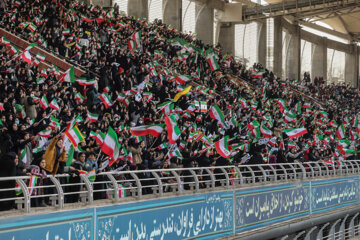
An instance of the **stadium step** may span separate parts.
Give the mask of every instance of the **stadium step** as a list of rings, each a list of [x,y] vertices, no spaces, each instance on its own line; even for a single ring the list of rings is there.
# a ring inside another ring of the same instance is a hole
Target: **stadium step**
[[[46,56],[46,57],[45,61],[40,63],[39,65],[40,69],[43,68],[50,68],[52,64],[55,64],[61,72],[63,72],[70,68],[72,66],[71,64],[47,51],[44,50],[37,46],[32,48],[31,47],[30,53],[34,56],[38,53],[40,53]],[[8,31],[2,28],[0,28],[0,37],[4,36],[6,38],[11,41],[12,44],[16,45],[19,49],[23,50],[31,43],[27,41]],[[74,66],[75,68],[75,76],[78,77],[85,73],[85,70],[81,69],[78,67]]]

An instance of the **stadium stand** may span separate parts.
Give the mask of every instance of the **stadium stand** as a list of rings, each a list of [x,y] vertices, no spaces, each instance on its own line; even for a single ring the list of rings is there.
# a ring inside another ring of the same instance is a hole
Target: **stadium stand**
[[[343,165],[347,160],[358,159],[359,151],[358,143],[360,127],[358,109],[359,91],[343,85],[325,86],[321,79],[312,83],[306,78],[297,82],[282,80],[259,64],[247,69],[230,55],[223,53],[220,46],[210,46],[157,20],[151,23],[120,14],[113,9],[107,10],[74,1],[38,0],[34,1],[3,1],[6,7],[1,8],[1,64],[0,83],[1,147],[0,177],[29,175],[33,184],[46,185],[50,175],[68,173],[70,178],[61,178],[62,182],[79,183],[81,175],[87,175],[92,181],[100,172],[161,169],[160,175],[170,174],[167,169],[180,168],[277,163],[288,163],[322,161],[329,165]],[[0,202],[0,210],[16,208],[14,201]],[[49,203],[46,198],[38,198],[32,202],[33,206],[45,206]],[[0,188],[15,188],[15,181],[1,181]],[[10,198],[16,194],[14,190],[0,192],[0,198]],[[79,195],[66,195],[65,202],[79,202]],[[107,198],[101,190],[93,199]],[[78,186],[64,189],[69,192],[79,192]],[[143,194],[153,190],[145,188]],[[34,195],[43,193],[32,191]],[[107,187],[99,184],[100,189]],[[178,174],[188,174],[184,171]]]

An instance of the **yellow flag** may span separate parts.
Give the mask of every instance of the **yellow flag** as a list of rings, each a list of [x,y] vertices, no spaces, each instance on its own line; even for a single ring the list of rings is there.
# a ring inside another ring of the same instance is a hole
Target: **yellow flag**
[[[174,102],[177,102],[181,96],[185,95],[186,94],[190,91],[191,87],[192,86],[188,86],[188,87],[181,91],[182,92],[177,93],[175,97],[174,98]]]

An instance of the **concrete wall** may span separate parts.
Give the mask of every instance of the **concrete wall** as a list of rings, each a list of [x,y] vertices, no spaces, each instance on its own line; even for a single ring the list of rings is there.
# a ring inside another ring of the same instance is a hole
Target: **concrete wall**
[[[357,48],[356,44],[353,44],[351,45],[350,46],[350,52],[345,54],[345,83],[348,84],[353,87],[358,87],[358,75],[359,63],[358,46]]]
[[[266,43],[267,37],[267,28],[266,21],[264,21],[259,23],[259,27],[258,42],[258,62],[262,64],[265,68],[266,67],[266,63],[267,47]],[[274,54],[275,56],[275,53]]]
[[[132,0],[128,1],[128,15],[130,16],[134,16],[137,18],[148,18],[148,0]]]
[[[196,2],[196,22],[195,31],[197,34],[197,38],[203,41],[204,43],[213,45],[214,31],[214,9],[210,8],[205,4]]]
[[[312,43],[312,51],[311,76],[312,78],[317,77],[323,77],[326,82],[327,76],[327,38],[324,37],[320,43],[316,44]]]
[[[227,53],[234,54],[235,52],[235,24],[227,23],[226,24],[222,24],[220,27],[220,29],[218,41],[222,47],[223,48],[224,52],[229,52]]]
[[[282,55],[282,30],[283,26],[282,19],[281,17],[275,17],[274,20],[274,37],[273,64],[273,72],[278,76],[282,76],[282,60],[283,62]]]
[[[182,14],[182,1],[180,0],[163,0],[163,22],[167,24],[171,25],[177,29],[181,30]]]
[[[298,25],[297,30],[297,31],[292,33],[291,36],[288,47],[287,51],[286,66],[286,76],[292,79],[296,79],[299,80],[300,78],[300,74],[301,68],[300,64],[301,64],[300,58],[301,54],[300,55],[301,49],[301,43],[300,28]]]

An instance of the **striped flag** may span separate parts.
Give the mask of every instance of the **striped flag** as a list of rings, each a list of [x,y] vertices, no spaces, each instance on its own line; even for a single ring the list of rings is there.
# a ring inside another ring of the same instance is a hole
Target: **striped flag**
[[[57,110],[61,109],[60,108],[55,98],[54,98],[49,105],[50,107],[57,111]]]
[[[74,83],[75,81],[75,79],[74,66],[71,66],[67,71],[60,76],[60,81],[63,82],[67,82]]]
[[[48,108],[49,106],[48,99],[47,101],[46,95],[43,95],[40,102],[41,107],[44,109]]]
[[[217,151],[221,156],[225,158],[229,158],[231,156],[231,152],[228,147],[228,144],[229,138],[230,137],[226,136],[225,137],[216,142],[215,141],[215,146]]]
[[[174,114],[171,114],[170,117],[166,116],[165,117],[165,122],[167,127],[168,135],[169,140],[170,144],[174,144],[180,136],[181,134],[181,132],[177,124],[176,118]]]
[[[84,137],[78,128],[76,124],[71,130],[65,132],[65,134],[68,138],[74,147],[75,148],[77,147],[80,142],[84,141]]]
[[[99,97],[105,106],[106,110],[107,109],[112,106],[112,103],[111,98],[108,94],[108,93],[105,92],[101,94],[100,97]]]
[[[37,134],[37,135],[41,137],[49,138],[51,135],[51,130],[44,130],[40,132]]]
[[[212,71],[215,71],[219,69],[220,68],[216,58],[215,54],[209,54],[211,55],[207,56],[207,60],[210,67]]]
[[[30,176],[29,185],[29,195],[32,195],[33,192],[35,188],[34,188],[36,184],[38,177],[33,175]]]
[[[92,122],[97,122],[99,114],[95,114],[95,113],[88,112],[88,114],[87,118]]]
[[[164,129],[165,125],[163,124],[157,124],[153,125],[146,125],[129,128],[132,135],[137,136],[145,136],[150,134],[151,135],[155,137],[157,137],[161,134]]]
[[[101,150],[112,159],[116,161],[119,155],[120,146],[116,133],[112,127],[109,127],[108,131],[106,135],[103,143],[101,147]]]

